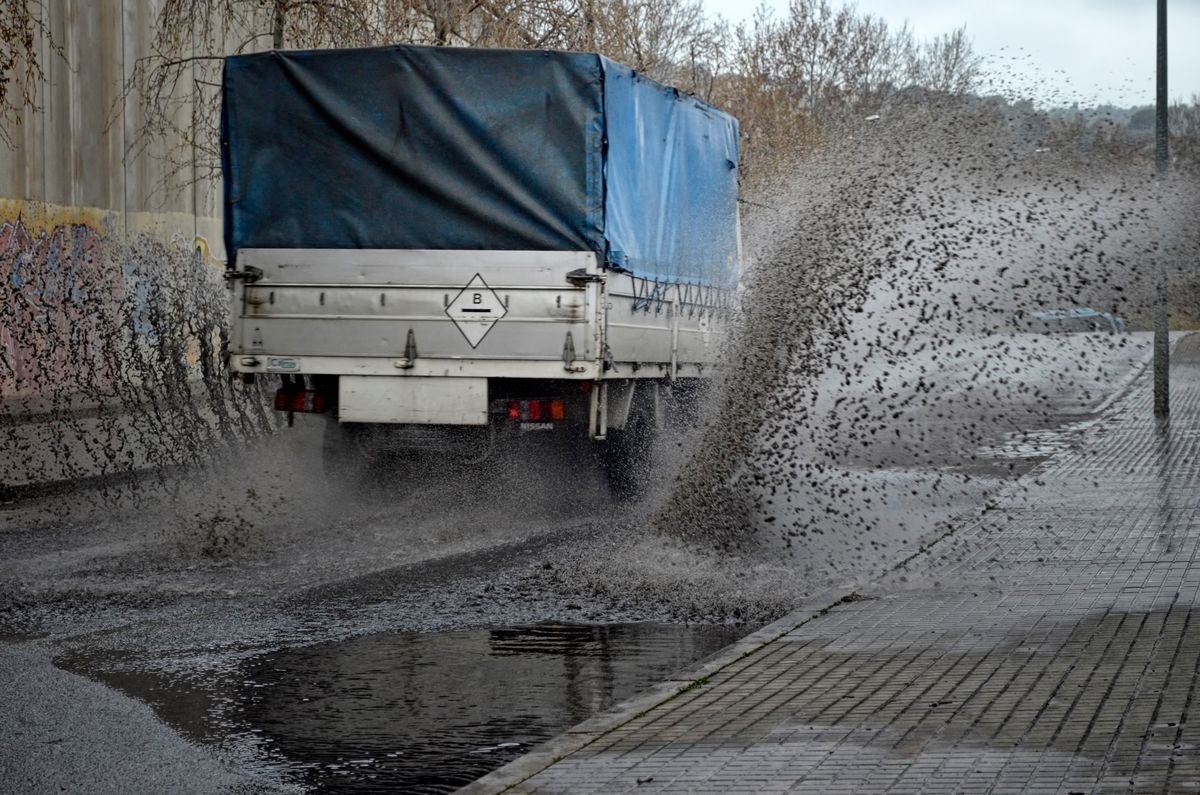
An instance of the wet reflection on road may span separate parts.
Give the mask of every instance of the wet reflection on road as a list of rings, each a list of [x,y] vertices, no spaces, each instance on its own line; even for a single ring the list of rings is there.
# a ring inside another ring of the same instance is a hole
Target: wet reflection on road
[[[638,624],[588,625],[540,624],[509,628],[487,628],[430,634],[386,633],[270,653],[244,662],[228,677],[165,676],[134,660],[82,654],[58,661],[61,666],[103,681],[149,703],[163,719],[191,738],[214,746],[252,746],[260,759],[283,765],[301,785],[324,791],[450,792],[517,757],[532,747],[724,647],[748,631],[745,627]]]

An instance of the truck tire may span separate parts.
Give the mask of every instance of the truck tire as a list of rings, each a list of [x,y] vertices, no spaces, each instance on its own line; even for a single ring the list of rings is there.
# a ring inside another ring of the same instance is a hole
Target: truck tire
[[[342,483],[352,483],[364,467],[363,451],[359,442],[356,426],[341,423],[333,416],[329,416],[325,426],[322,445],[322,465],[326,479],[331,482]]]
[[[648,485],[652,480],[651,467],[656,431],[656,423],[652,405],[637,399],[623,428],[609,430],[605,441],[599,442],[598,452],[609,490],[613,497],[620,502],[634,501],[644,496]]]
[[[710,379],[694,378],[676,380],[665,394],[666,409],[665,414],[668,428],[679,430],[692,430],[702,425],[710,397],[711,385]]]

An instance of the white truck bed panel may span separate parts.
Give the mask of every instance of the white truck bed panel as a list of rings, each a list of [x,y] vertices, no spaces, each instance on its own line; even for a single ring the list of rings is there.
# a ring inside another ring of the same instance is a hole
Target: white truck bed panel
[[[481,378],[656,378],[700,375],[715,362],[733,291],[651,282],[623,273],[599,270],[595,255],[586,252],[418,251],[291,249],[249,249],[239,252],[239,267],[252,278],[235,280],[231,362],[234,371]]]
[[[339,420],[343,422],[462,425],[487,425],[488,394],[486,378],[476,378],[343,376],[339,380]]]

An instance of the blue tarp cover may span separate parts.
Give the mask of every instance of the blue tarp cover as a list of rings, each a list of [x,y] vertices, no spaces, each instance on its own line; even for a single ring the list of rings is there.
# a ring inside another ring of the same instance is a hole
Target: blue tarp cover
[[[601,254],[608,265],[660,280],[729,285],[736,279],[737,122],[732,117],[598,55],[566,52],[396,46],[383,48],[259,53],[226,58],[223,84],[222,151],[225,179],[225,238],[232,262],[240,248],[333,248],[587,250]]]

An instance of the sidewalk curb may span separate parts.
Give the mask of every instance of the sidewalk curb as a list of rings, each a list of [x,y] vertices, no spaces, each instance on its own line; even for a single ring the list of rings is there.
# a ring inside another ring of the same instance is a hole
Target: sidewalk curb
[[[847,585],[823,591],[783,617],[759,629],[731,645],[632,698],[596,715],[541,744],[512,762],[457,790],[458,795],[480,795],[504,792],[520,784],[557,762],[655,708],[671,701],[683,693],[705,684],[707,679],[742,659],[756,653],[804,624],[823,616],[836,606],[853,600]]]
[[[1118,384],[1110,395],[1089,410],[1089,414],[1099,415],[1106,411],[1119,401],[1124,398],[1153,362],[1153,350],[1145,354],[1142,358]],[[1186,332],[1173,339],[1169,340],[1172,353],[1180,341],[1192,333]]]
[[[1133,369],[1123,378],[1114,391],[1098,404],[1089,410],[1089,414],[1097,415],[1102,414],[1122,399],[1126,397],[1138,380],[1142,377],[1153,361],[1153,353],[1151,352],[1135,365]],[[1174,342],[1171,347],[1174,348]]]

